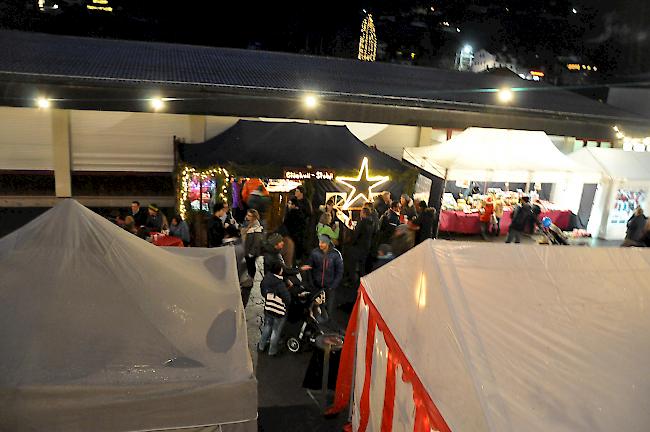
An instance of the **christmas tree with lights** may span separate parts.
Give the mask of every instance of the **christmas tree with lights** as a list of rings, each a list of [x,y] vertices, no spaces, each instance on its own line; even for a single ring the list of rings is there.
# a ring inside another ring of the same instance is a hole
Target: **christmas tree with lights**
[[[377,39],[373,20],[371,14],[368,14],[364,19],[362,23],[359,47],[358,59],[364,61],[375,61],[376,57]]]

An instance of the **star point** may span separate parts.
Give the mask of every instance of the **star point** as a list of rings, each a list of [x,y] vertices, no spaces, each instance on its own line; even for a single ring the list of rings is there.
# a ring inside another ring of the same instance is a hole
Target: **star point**
[[[356,177],[349,177],[337,176],[336,181],[350,188],[350,192],[345,202],[342,207],[343,211],[349,209],[351,205],[360,199],[364,199],[364,203],[371,201],[372,190],[389,180],[389,176],[369,176],[368,163],[368,158],[364,157],[360,168]]]

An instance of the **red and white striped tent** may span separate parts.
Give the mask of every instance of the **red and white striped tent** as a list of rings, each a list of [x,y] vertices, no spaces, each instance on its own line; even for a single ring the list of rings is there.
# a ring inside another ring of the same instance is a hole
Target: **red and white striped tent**
[[[585,248],[427,241],[363,279],[342,352],[333,412],[345,410],[351,397],[351,431],[397,431],[546,432],[647,431],[650,425],[650,251],[631,248]]]

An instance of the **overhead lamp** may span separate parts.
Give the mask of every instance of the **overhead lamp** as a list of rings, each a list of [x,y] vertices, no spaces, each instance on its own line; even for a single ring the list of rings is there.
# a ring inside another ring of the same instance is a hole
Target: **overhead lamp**
[[[36,103],[39,109],[46,109],[50,107],[50,100],[44,97],[39,97],[36,99]]]
[[[511,89],[507,88],[504,88],[498,91],[498,98],[500,102],[504,103],[508,103],[512,101],[513,97],[513,93]]]
[[[464,53],[467,53],[468,54],[472,52],[472,46],[470,45],[465,45],[463,49]]]
[[[307,108],[311,109],[315,108],[318,104],[318,98],[314,95],[309,94],[311,95],[306,95],[304,98],[304,103]]]
[[[151,107],[156,111],[158,111],[164,108],[164,102],[163,98],[155,97],[150,100]]]

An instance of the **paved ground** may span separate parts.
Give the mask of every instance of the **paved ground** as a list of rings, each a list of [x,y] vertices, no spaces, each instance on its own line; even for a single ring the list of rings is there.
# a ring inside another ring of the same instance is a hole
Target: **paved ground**
[[[258,399],[259,409],[258,430],[265,432],[313,431],[320,432],[341,431],[343,425],[346,421],[346,415],[341,415],[332,419],[327,419],[322,416],[318,403],[320,396],[319,391],[308,391],[301,386],[313,351],[307,351],[295,354],[289,352],[285,349],[276,357],[270,357],[266,354],[257,352],[256,345],[260,337],[263,312],[263,302],[259,289],[253,288],[246,312],[248,331],[249,345],[258,382]],[[347,321],[347,315],[341,310],[336,318],[340,325],[344,325]]]

